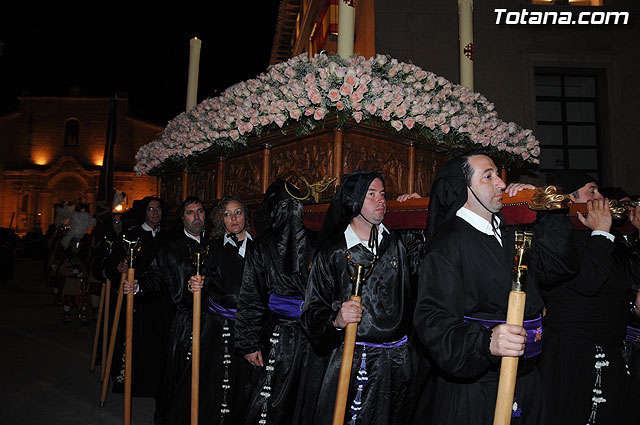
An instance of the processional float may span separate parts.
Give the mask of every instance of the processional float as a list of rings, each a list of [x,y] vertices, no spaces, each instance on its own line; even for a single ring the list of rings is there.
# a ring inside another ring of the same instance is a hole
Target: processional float
[[[438,169],[452,157],[472,148],[485,147],[501,170],[502,178],[506,181],[506,168],[539,164],[540,147],[531,130],[499,120],[492,104],[481,95],[409,63],[403,63],[383,54],[367,59],[352,55],[352,50],[337,56],[319,54],[311,58],[301,55],[271,67],[257,78],[233,85],[218,97],[205,100],[172,120],[161,136],[138,151],[136,173],[159,175],[158,190],[169,210],[175,209],[187,195],[197,195],[209,206],[225,196],[238,196],[250,206],[258,205],[270,184],[278,178],[299,176],[297,183],[328,189],[320,196],[312,196],[316,205],[305,205],[304,223],[308,229],[320,230],[326,209],[331,196],[332,182],[358,169],[376,170],[385,176],[385,187],[389,197],[412,192],[427,195]],[[421,198],[400,203],[390,200],[384,226],[395,229],[425,229],[429,198]],[[508,224],[529,224],[535,220],[537,208],[533,199],[536,191],[522,191],[514,198],[506,198],[502,213]],[[575,204],[570,204],[569,215],[577,228],[583,225],[575,218]],[[559,204],[566,208],[567,194]]]

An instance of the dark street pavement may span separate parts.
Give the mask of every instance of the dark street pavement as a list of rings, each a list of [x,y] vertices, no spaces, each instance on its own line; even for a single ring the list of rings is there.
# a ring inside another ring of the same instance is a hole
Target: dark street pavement
[[[81,325],[76,311],[72,309],[72,323],[65,326],[61,321],[62,306],[54,305],[50,291],[42,277],[42,262],[25,259],[16,259],[15,279],[0,285],[0,425],[101,425],[122,424],[123,396],[109,391],[105,406],[100,409],[99,404],[101,386],[99,361],[94,374],[89,374],[95,322],[86,327]],[[149,398],[134,398],[132,406],[132,424],[153,424],[154,400]]]

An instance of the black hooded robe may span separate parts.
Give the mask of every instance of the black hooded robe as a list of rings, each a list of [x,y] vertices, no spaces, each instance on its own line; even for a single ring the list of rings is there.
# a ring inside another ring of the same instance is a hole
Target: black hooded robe
[[[394,343],[412,335],[412,316],[415,296],[412,287],[412,278],[418,272],[424,238],[421,232],[393,232],[389,233],[384,232],[382,242],[378,247],[379,257],[370,276],[364,284],[361,302],[364,308],[363,317],[358,327],[357,342],[378,343]],[[316,349],[328,355],[328,361],[314,415],[314,424],[329,424],[332,420],[340,369],[344,331],[336,329],[332,324],[343,302],[348,300],[352,289],[351,272],[346,259],[346,244],[344,233],[333,236],[315,258],[309,279],[304,309],[301,321]],[[345,414],[345,422],[350,423],[353,416],[350,409],[358,395],[356,378],[363,363],[367,378],[366,384],[359,395],[362,405],[355,424],[405,424],[412,413],[416,364],[411,340],[394,348],[356,345],[352,367],[348,399]],[[361,244],[349,249],[352,261],[363,264],[370,263],[373,254]]]
[[[248,403],[244,424],[303,424],[311,420],[307,406],[312,405],[318,385],[314,380],[315,374],[321,373],[320,367],[301,326],[298,318],[287,317],[269,310],[269,299],[271,294],[284,297],[303,299],[307,283],[308,269],[312,251],[308,233],[302,224],[303,207],[287,193],[291,191],[282,180],[277,180],[267,191],[264,202],[256,218],[258,234],[252,250],[247,254],[238,303],[235,327],[236,350],[242,355],[261,351],[264,367],[257,368],[257,378]]]
[[[303,297],[307,279],[307,272],[290,275],[280,274],[267,246],[272,241],[257,238],[253,249],[246,260],[235,325],[236,347],[241,356],[260,350],[264,365],[256,372],[258,376],[248,404],[244,424],[257,424],[264,409],[267,414],[267,424],[296,424],[303,423],[301,388],[303,372],[308,366],[307,362],[310,351],[310,345],[298,320],[280,316],[268,310],[268,300],[271,293],[287,297]],[[273,370],[268,371],[270,357],[274,359]],[[270,391],[264,387],[270,385]]]
[[[348,423],[373,424],[406,423],[411,414],[417,365],[412,346],[412,315],[415,297],[413,283],[419,267],[424,239],[423,231],[401,233],[384,231],[380,242],[378,226],[372,224],[367,248],[361,243],[350,248],[351,261],[360,264],[369,264],[373,259],[373,251],[377,252],[379,257],[362,289],[363,318],[359,324],[345,419]],[[317,351],[326,355],[328,362],[314,414],[314,424],[331,423],[339,378],[344,332],[334,328],[332,324],[343,302],[348,300],[352,291],[351,276],[353,271],[346,258],[347,246],[345,231],[352,219],[361,214],[370,185],[378,178],[384,186],[384,179],[378,172],[358,170],[344,176],[326,214],[318,240],[320,250],[314,261],[305,298],[305,307],[301,321]]]

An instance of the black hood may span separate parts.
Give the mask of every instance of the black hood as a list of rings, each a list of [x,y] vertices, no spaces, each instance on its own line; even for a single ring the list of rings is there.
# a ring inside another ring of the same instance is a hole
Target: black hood
[[[317,240],[317,247],[321,247],[331,236],[337,233],[343,233],[352,219],[360,214],[368,189],[372,182],[377,178],[381,180],[384,186],[385,181],[381,174],[374,171],[358,170],[352,173],[344,175],[341,179],[340,184],[332,200],[325,216],[321,230]]]
[[[291,184],[278,178],[267,190],[263,202],[256,214],[255,221],[256,227],[260,237],[266,239],[279,272],[289,274],[300,272],[305,267],[307,242],[306,231],[303,225],[303,204],[295,197],[300,197],[299,191]]]
[[[432,185],[428,210],[427,227],[427,234],[428,240],[431,240],[437,230],[446,222],[455,216],[457,211],[466,203],[468,194],[467,187],[463,172],[464,157],[458,156],[447,162],[438,172]]]

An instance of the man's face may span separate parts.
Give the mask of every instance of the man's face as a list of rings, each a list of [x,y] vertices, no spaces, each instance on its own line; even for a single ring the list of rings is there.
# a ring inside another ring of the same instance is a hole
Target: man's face
[[[202,232],[204,228],[205,222],[205,211],[203,205],[199,203],[194,203],[186,206],[183,213],[183,223],[185,230],[189,233],[194,236],[199,236]]]
[[[151,200],[147,206],[145,214],[145,221],[152,229],[161,223],[162,217],[162,209],[159,201]]]
[[[243,230],[245,226],[245,217],[244,210],[242,206],[238,201],[233,200],[228,202],[225,208],[223,219],[225,228],[227,232],[237,234]]]
[[[375,178],[369,186],[361,211],[361,215],[368,221],[376,225],[381,223],[383,221],[386,211],[386,203],[384,186],[382,182],[379,178]]]
[[[471,188],[478,198],[487,209],[494,213],[499,212],[502,208],[502,193],[506,186],[504,182],[500,177],[496,166],[491,158],[483,155],[477,155],[469,158],[469,163],[474,170],[471,182]],[[487,210],[481,206],[469,190],[467,202],[465,206],[477,214],[489,220],[491,215]]]
[[[597,183],[594,181],[586,184],[577,191],[578,196],[574,196],[572,193],[570,196],[573,202],[582,202],[582,203],[593,200],[600,200],[604,198],[598,189]]]
[[[121,214],[117,214],[113,216],[112,223],[112,227],[115,234],[118,235],[121,233],[123,227],[122,222]]]

